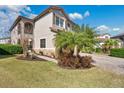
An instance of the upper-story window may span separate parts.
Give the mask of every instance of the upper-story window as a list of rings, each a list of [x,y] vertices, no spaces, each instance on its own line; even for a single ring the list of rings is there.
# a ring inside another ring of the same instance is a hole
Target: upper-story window
[[[19,22],[18,27],[18,34],[22,33],[21,32],[21,24]]]
[[[32,34],[33,32],[33,25],[30,23],[25,23],[25,31],[24,32],[28,34]]]
[[[71,28],[71,24],[67,22],[66,27],[67,30],[73,30]]]
[[[59,17],[56,17],[56,25],[59,26]]]
[[[64,20],[62,19],[60,19],[60,26],[63,27]]]
[[[64,27],[64,20],[61,18],[57,16],[55,18],[55,24],[60,27]]]
[[[70,28],[70,24],[68,22],[67,26]]]

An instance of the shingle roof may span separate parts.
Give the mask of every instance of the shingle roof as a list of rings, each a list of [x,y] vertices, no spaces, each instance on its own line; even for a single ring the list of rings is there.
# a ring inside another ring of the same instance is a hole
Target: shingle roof
[[[35,22],[45,15],[53,11],[54,10],[58,10],[62,12],[69,22],[74,23],[72,24],[76,24],[74,22],[70,20],[68,16],[64,11],[63,9],[57,6],[51,6],[45,10],[40,14],[33,19],[30,19],[22,16],[18,16],[18,17],[13,24],[10,29],[10,32],[20,20],[26,21]]]
[[[112,38],[118,38],[124,36],[124,33],[120,33],[120,34],[110,37]]]
[[[5,38],[0,38],[0,40],[9,39],[11,38],[9,37],[3,37]]]
[[[17,23],[21,20],[24,22],[26,21],[33,22],[33,20],[22,16],[18,16],[16,20],[15,20],[13,24],[9,30],[10,31],[14,28]]]
[[[35,21],[39,20],[38,19],[51,12],[54,10],[58,10],[62,12],[67,19],[69,21],[74,24],[76,24],[74,22],[70,20],[70,19],[63,9],[57,6],[51,6],[45,10],[40,14],[33,19]]]

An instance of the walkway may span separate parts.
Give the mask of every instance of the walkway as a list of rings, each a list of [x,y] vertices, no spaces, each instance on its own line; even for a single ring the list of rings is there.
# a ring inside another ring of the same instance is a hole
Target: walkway
[[[35,53],[35,56],[38,56],[36,57],[49,61],[53,61],[51,62],[57,63],[57,60],[46,56],[37,55]]]

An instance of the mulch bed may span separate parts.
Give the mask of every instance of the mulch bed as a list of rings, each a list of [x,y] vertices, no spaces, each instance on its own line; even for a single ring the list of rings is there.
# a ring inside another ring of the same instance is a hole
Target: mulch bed
[[[82,67],[80,68],[75,68],[62,66],[58,64],[59,67],[65,69],[73,70],[78,69],[76,70],[80,70],[84,69],[82,70],[89,69],[96,67],[95,65],[91,64],[91,67],[87,68]]]

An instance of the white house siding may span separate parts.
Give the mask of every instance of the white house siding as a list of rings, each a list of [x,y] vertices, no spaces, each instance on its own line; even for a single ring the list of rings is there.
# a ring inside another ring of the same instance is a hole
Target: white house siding
[[[10,43],[10,39],[0,39],[0,44],[9,44]]]
[[[18,25],[16,25],[11,32],[11,44],[18,44],[18,39],[22,38],[21,37],[20,33],[19,35],[18,32]],[[25,24],[21,21],[20,20],[21,28],[21,35],[23,33],[24,25]]]
[[[33,45],[34,49],[41,49],[40,46],[40,39],[46,39],[46,48],[44,49],[54,49],[54,45],[53,40],[55,33],[53,32],[51,32],[50,27],[52,27],[53,21],[53,13],[52,12],[48,14],[41,18],[37,21],[35,23],[34,32],[33,36],[34,34],[34,45],[33,43],[34,47]]]

